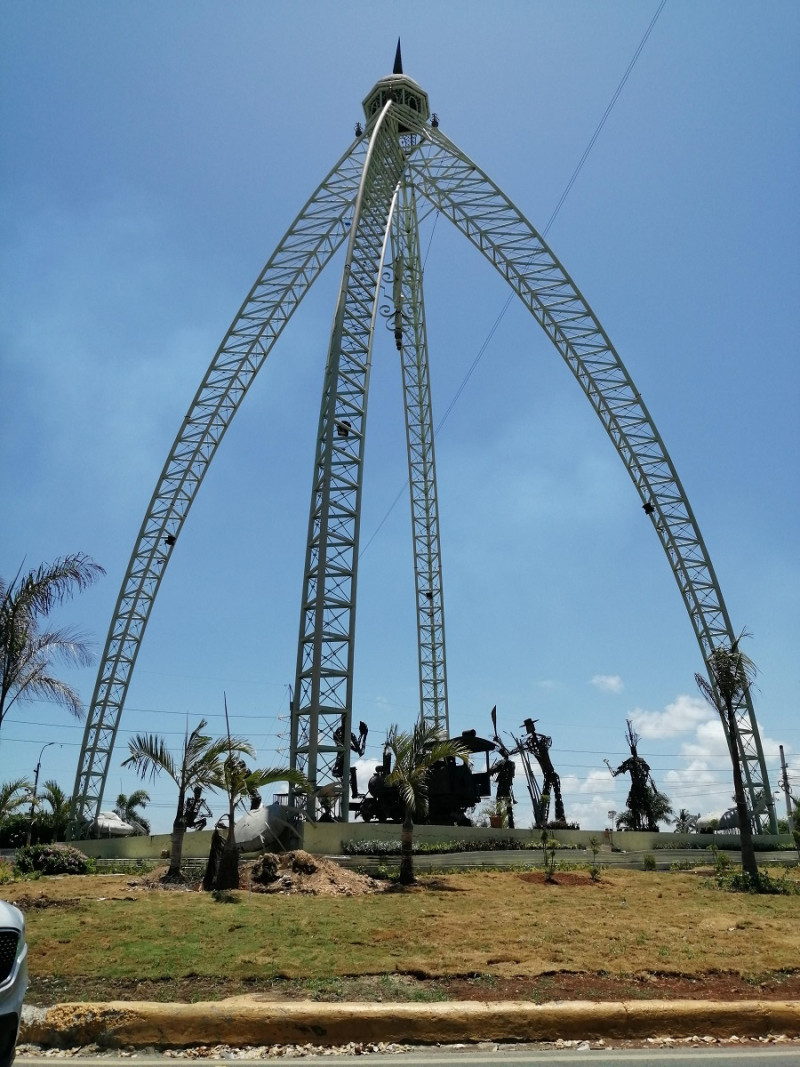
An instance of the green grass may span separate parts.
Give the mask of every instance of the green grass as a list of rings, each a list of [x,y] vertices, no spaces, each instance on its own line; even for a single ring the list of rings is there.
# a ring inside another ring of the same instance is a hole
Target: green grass
[[[462,873],[423,880],[420,890],[359,896],[250,895],[245,891],[229,894],[224,904],[203,893],[124,890],[116,883],[118,899],[97,899],[111,894],[100,875],[51,880],[63,899],[59,906],[33,907],[40,894],[51,891],[46,878],[34,883],[6,883],[0,887],[0,896],[12,900],[30,897],[27,915],[30,972],[36,978],[170,979],[225,976],[250,981],[287,980],[307,984],[309,998],[335,997],[339,979],[355,976],[394,983],[383,999],[397,999],[401,976],[436,977],[481,975],[485,979],[568,971],[621,975],[653,972],[693,975],[726,970],[743,976],[797,970],[800,954],[800,926],[797,922],[798,897],[723,892],[713,883],[688,873],[613,871],[594,883],[587,873],[570,875],[574,883],[543,885],[527,875],[494,872]]]

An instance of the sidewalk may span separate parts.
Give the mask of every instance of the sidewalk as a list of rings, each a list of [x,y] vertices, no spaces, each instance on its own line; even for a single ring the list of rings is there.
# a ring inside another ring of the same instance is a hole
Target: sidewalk
[[[161,1048],[224,1044],[232,1047],[294,1044],[341,1045],[350,1041],[419,1044],[495,1041],[538,1041],[610,1039],[627,1040],[698,1035],[715,1038],[775,1036],[800,1037],[800,1001],[743,1001],[729,1003],[694,1001],[561,1002],[537,1005],[526,1002],[351,1003],[281,1002],[253,995],[220,1001],[190,1004],[167,1004],[151,1002],[66,1003],[48,1009],[25,1007],[19,1043],[67,1049],[94,1044],[103,1047]]]

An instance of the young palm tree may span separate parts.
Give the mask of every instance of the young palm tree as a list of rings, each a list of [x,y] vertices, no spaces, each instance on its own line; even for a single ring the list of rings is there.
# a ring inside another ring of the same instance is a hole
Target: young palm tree
[[[739,649],[739,643],[747,633],[743,631],[729,647],[722,646],[713,650],[707,661],[713,684],[704,676],[695,673],[695,680],[703,696],[719,713],[727,730],[728,744],[732,762],[735,800],[739,822],[742,868],[754,885],[758,884],[759,875],[753,842],[751,818],[747,804],[739,754],[739,740],[738,725],[735,712],[749,689],[756,672],[755,664]]]
[[[32,791],[32,784],[27,778],[21,778],[3,783],[0,787],[0,823],[6,819],[24,805],[30,802]]]
[[[60,659],[70,664],[87,665],[91,660],[91,650],[84,635],[69,629],[40,630],[40,623],[52,609],[91,584],[106,571],[87,556],[76,554],[55,560],[23,575],[19,571],[10,584],[0,577],[0,728],[7,710],[18,700],[33,699],[50,700],[65,706],[79,719],[84,715],[77,691],[51,674],[53,659]]]
[[[437,730],[424,722],[418,722],[412,732],[401,732],[396,725],[390,726],[386,744],[392,756],[393,767],[386,779],[387,786],[396,786],[399,792],[404,814],[401,837],[401,857],[399,881],[405,886],[415,882],[413,866],[413,841],[414,817],[425,819],[428,806],[428,783],[433,766],[441,760],[453,758],[468,762],[469,753],[460,740],[443,739]]]
[[[170,866],[163,880],[169,882],[184,881],[181,869],[183,842],[186,830],[185,807],[187,792],[195,788],[217,788],[222,777],[222,764],[231,749],[236,752],[250,752],[250,747],[246,741],[224,737],[214,739],[203,733],[207,725],[207,720],[202,720],[190,733],[186,733],[181,753],[176,759],[168,750],[162,737],[140,734],[129,740],[129,756],[121,766],[132,766],[143,779],[150,775],[151,782],[162,770],[178,785],[178,803],[171,836]]]
[[[309,792],[311,787],[304,775],[286,768],[269,768],[250,770],[238,754],[231,752],[223,763],[221,780],[217,785],[227,793],[229,807],[227,835],[217,868],[213,888],[218,890],[239,888],[239,855],[235,835],[235,824],[236,808],[250,798],[255,797],[259,790],[267,786],[286,781],[294,787]],[[248,754],[254,755],[252,748]]]
[[[128,796],[123,793],[118,794],[116,805],[113,810],[126,822],[140,827],[145,835],[150,835],[150,822],[138,809],[146,806],[150,799],[149,793],[143,789],[138,789]]]
[[[53,832],[53,841],[64,841],[70,810],[70,799],[61,788],[55,780],[49,780],[44,783],[38,799],[49,806],[49,818],[52,822]]]

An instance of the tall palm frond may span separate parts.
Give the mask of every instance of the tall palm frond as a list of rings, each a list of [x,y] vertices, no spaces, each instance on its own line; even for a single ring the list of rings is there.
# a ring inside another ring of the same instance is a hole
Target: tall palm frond
[[[32,790],[32,783],[25,777],[0,784],[0,821],[17,811],[21,807],[30,801]]]
[[[745,630],[727,647],[721,646],[713,650],[707,660],[709,671],[713,679],[713,685],[704,675],[695,674],[696,682],[701,692],[723,718],[734,709],[736,705],[746,694],[753,684],[757,671],[754,662],[738,646],[744,636],[749,636]]]
[[[81,719],[83,708],[76,690],[50,674],[53,659],[81,666],[91,663],[92,653],[86,636],[72,629],[40,630],[40,621],[75,592],[87,588],[105,571],[85,554],[76,554],[58,559],[24,575],[19,570],[10,584],[0,578],[0,726],[7,711],[15,701],[25,699],[44,699],[61,704]]]
[[[130,755],[122,763],[123,767],[131,766],[143,779],[149,776],[152,782],[158,774],[163,771],[178,784],[180,784],[180,768],[167,748],[163,738],[153,734],[138,734],[129,740],[129,749]]]
[[[42,801],[48,804],[51,812],[56,817],[69,814],[70,804],[70,799],[65,792],[55,780],[48,780],[44,782],[39,795]]]

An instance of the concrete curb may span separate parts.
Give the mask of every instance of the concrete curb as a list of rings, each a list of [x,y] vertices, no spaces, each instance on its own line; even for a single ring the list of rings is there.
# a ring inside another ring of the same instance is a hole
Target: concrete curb
[[[351,1041],[418,1044],[491,1041],[530,1042],[563,1039],[644,1039],[650,1037],[765,1037],[769,1035],[800,1036],[800,1001],[744,1001],[727,1003],[696,1001],[559,1002],[537,1005],[526,1002],[350,1003],[280,1002],[253,995],[212,1002],[184,1004],[141,1002],[75,1003],[25,1011],[19,1042],[49,1047],[71,1048],[93,1044],[105,1047],[164,1048],[225,1044],[232,1047],[294,1044],[341,1045]]]

